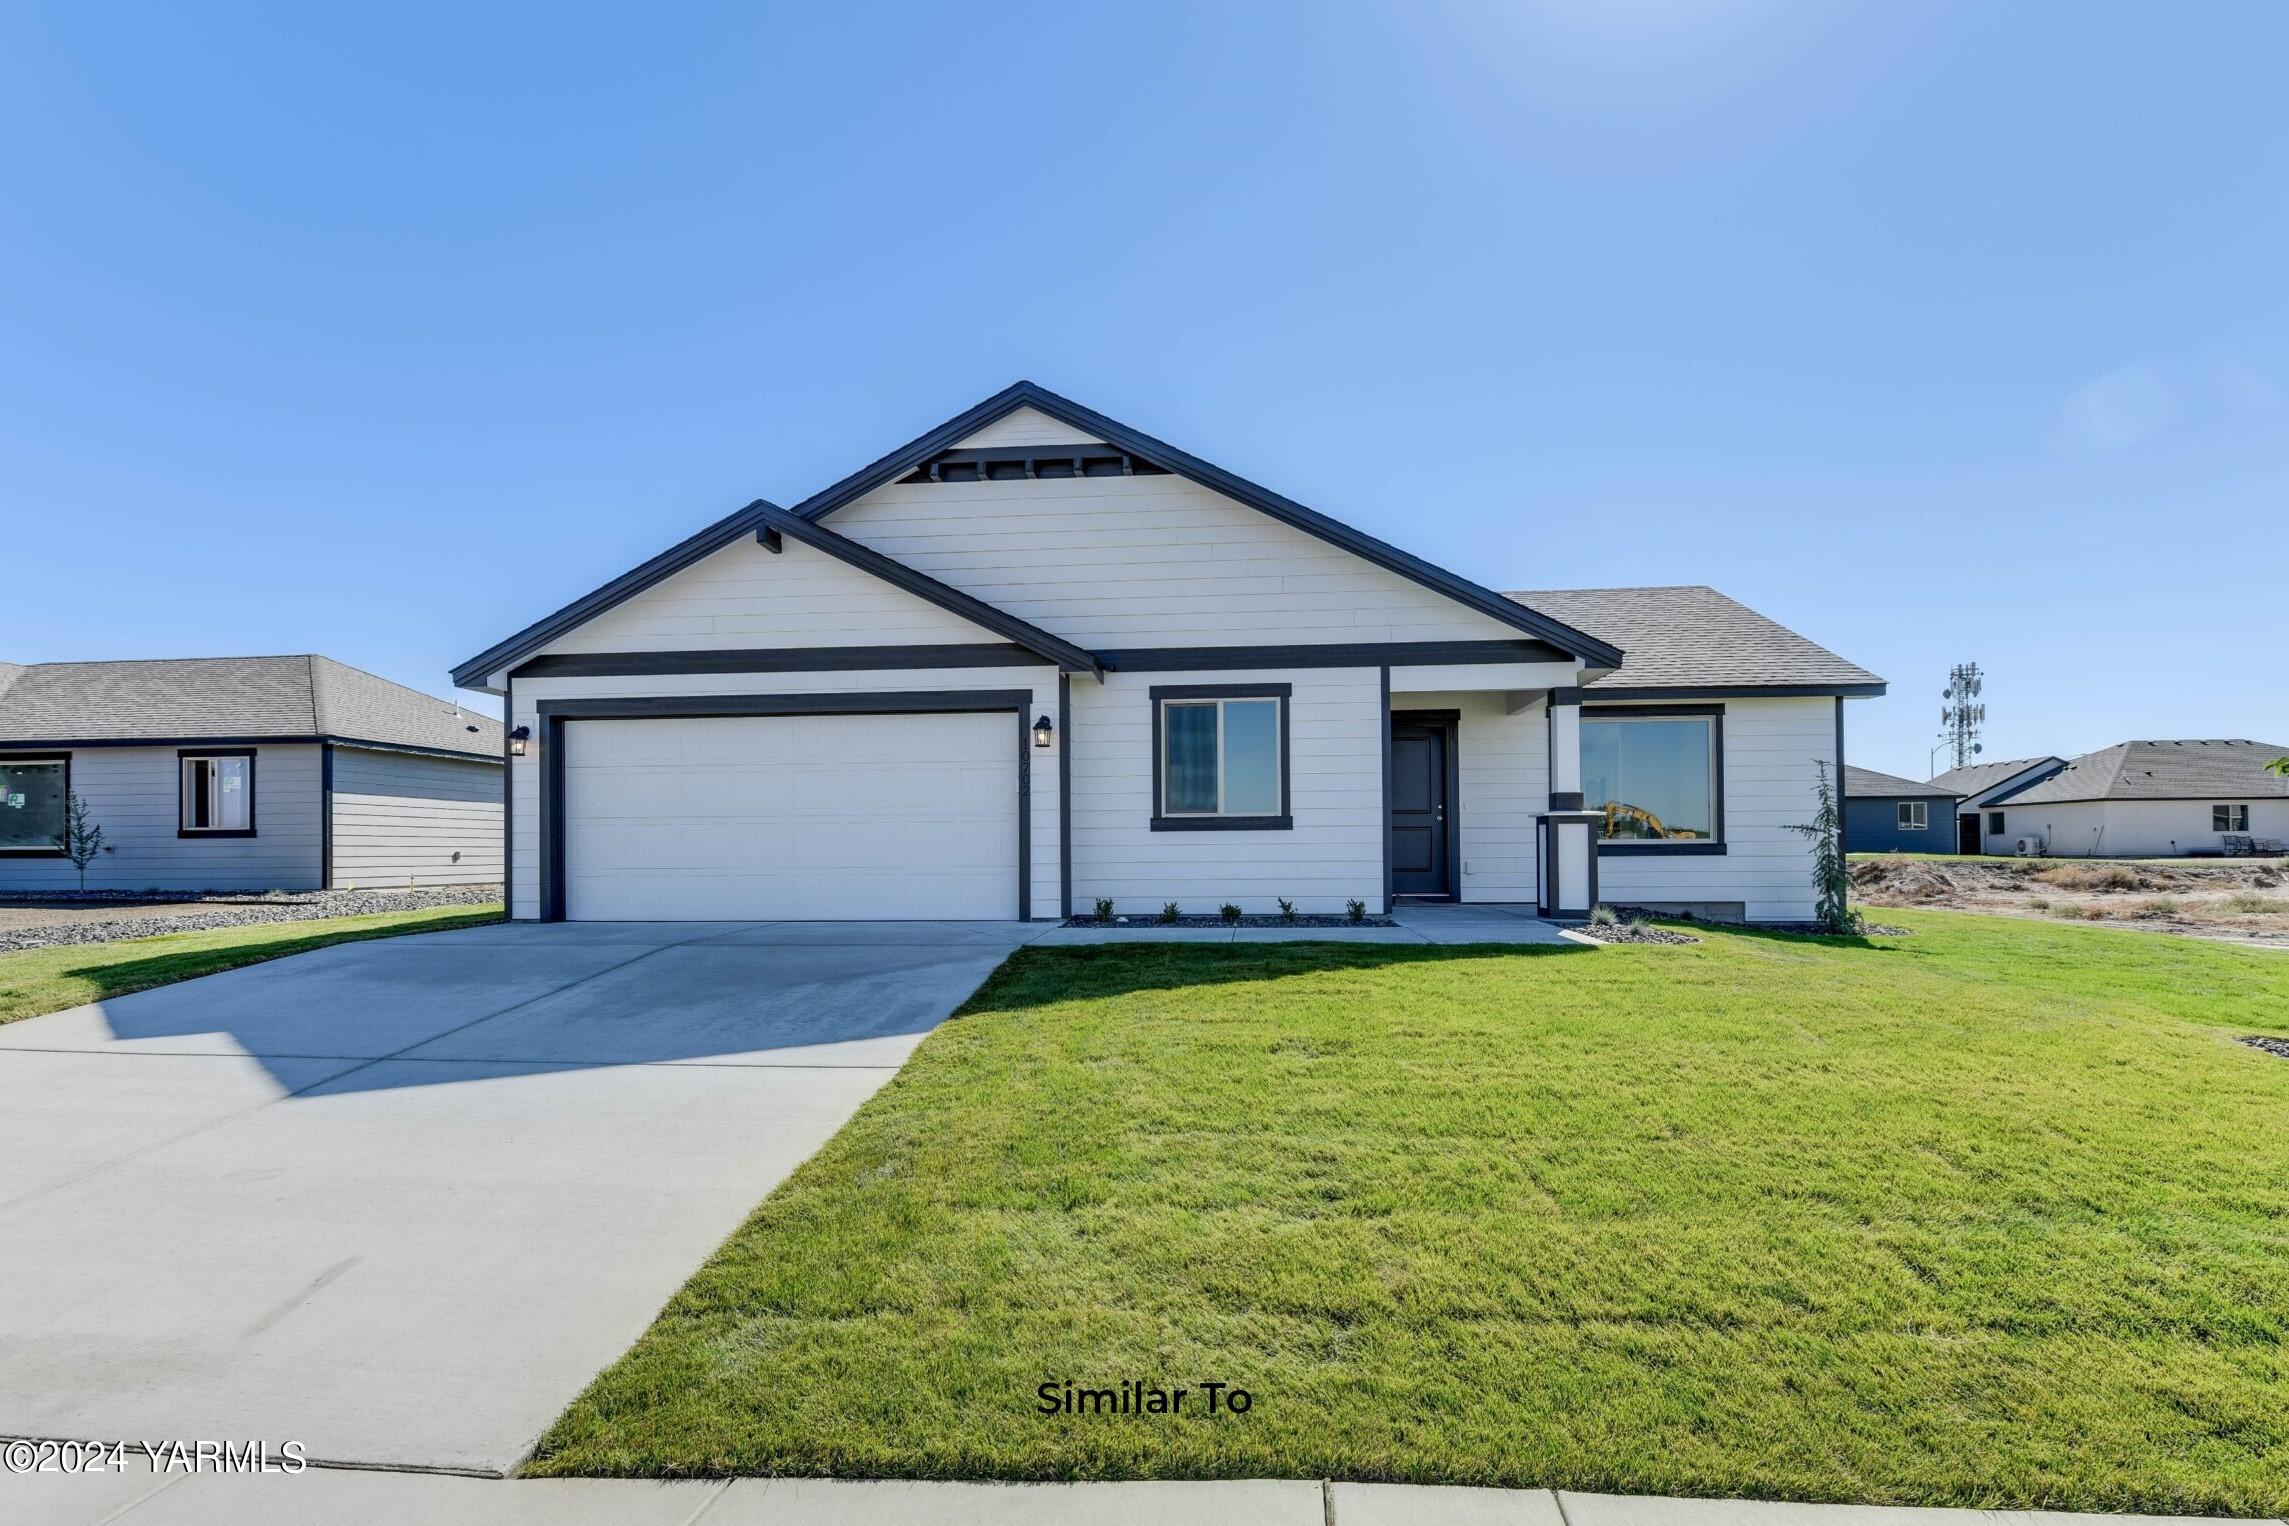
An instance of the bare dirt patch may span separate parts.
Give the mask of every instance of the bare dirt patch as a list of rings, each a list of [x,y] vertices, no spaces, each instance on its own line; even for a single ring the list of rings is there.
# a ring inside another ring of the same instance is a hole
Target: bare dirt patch
[[[2206,863],[2036,859],[1946,860],[1876,857],[1853,861],[1854,898],[1863,906],[1929,907],[2107,924],[2192,936],[2289,945],[2289,865],[2278,859]]]

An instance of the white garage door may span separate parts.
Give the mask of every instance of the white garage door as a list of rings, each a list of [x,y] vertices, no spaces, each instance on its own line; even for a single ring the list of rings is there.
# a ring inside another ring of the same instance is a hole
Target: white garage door
[[[578,720],[566,723],[563,785],[565,913],[572,920],[1005,919],[1017,917],[1016,727],[1009,713],[946,714]]]

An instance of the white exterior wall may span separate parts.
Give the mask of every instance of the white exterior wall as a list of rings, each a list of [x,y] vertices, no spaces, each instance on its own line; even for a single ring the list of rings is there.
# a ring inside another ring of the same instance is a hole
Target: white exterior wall
[[[1092,650],[1178,646],[1526,639],[1523,632],[1173,474],[884,486],[828,517],[824,525],[996,606]]]
[[[180,837],[178,749],[174,746],[81,748],[71,751],[70,788],[87,800],[92,820],[102,828],[110,849],[90,863],[86,883],[90,890],[305,890],[319,888],[321,871],[320,748],[314,744],[254,746],[254,837]],[[0,854],[0,889],[28,891],[78,889],[78,873],[66,859]]]
[[[1600,854],[1598,895],[1606,903],[1739,902],[1750,921],[1809,921],[1814,915],[1817,897],[1812,882],[1813,843],[1789,827],[1811,821],[1816,809],[1816,764],[1827,764],[1832,780],[1836,772],[1835,699],[1824,698],[1724,699],[1724,830],[1726,853],[1704,855]],[[1590,692],[1584,718],[1603,708]]]
[[[499,883],[502,876],[502,767],[488,762],[459,760],[336,745],[333,768],[333,888]]]
[[[1074,909],[1086,913],[1099,895],[1113,898],[1117,915],[1151,916],[1172,899],[1188,913],[1212,913],[1227,900],[1252,913],[1273,913],[1283,895],[1306,913],[1338,913],[1355,897],[1379,914],[1383,891],[1383,806],[1381,676],[1377,668],[1321,668],[1162,673],[1109,673],[1103,684],[1076,678],[1072,687]],[[1288,718],[1291,829],[1254,831],[1153,831],[1151,688],[1159,686],[1285,683],[1293,686]]]
[[[521,920],[539,917],[539,780],[543,739],[536,706],[543,700],[701,695],[890,692],[965,690],[1026,690],[1032,697],[1026,719],[1057,712],[1057,673],[1049,666],[1027,667],[709,674],[699,675],[527,678],[514,682],[509,727],[532,726],[535,743],[523,758],[511,758],[513,884],[510,915]],[[1031,748],[1030,895],[1033,916],[1051,919],[1059,914],[1060,878],[1058,756],[1071,739],[1060,734],[1049,749]],[[1074,708],[1079,712],[1083,687],[1093,687],[1093,680],[1074,679]],[[969,627],[972,640],[984,634]]]
[[[1507,714],[1507,694],[1499,692],[1393,692],[1392,710],[1459,710],[1457,777],[1458,799],[1449,808],[1460,812],[1460,890],[1464,901],[1535,904],[1538,898],[1537,817],[1547,809],[1549,766],[1547,706],[1539,701],[1515,715]]]
[[[785,538],[781,553],[767,552],[750,537],[734,542],[586,623],[541,650],[548,654],[676,650],[903,645],[997,642],[1002,639],[937,606],[809,546]]]
[[[967,449],[1097,443],[1089,435],[1030,407],[1015,410],[960,441],[956,448]]]
[[[2044,837],[2049,857],[2176,857],[2198,849],[2212,854],[2222,849],[2225,835],[2212,829],[2212,805],[2248,804],[2249,826],[2245,835],[2289,841],[2289,800],[2221,797],[2214,800],[2070,802],[2022,805],[2007,801],[1987,809],[2004,813],[2006,832],[1983,837],[1990,853],[2011,854],[2015,836],[2034,832]]]

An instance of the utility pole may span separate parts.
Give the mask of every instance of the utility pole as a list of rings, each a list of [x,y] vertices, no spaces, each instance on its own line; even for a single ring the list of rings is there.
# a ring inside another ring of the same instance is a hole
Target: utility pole
[[[1948,686],[1943,692],[1943,706],[1939,747],[1948,750],[1955,768],[1967,766],[1983,749],[1978,739],[1985,714],[1985,705],[1978,700],[1983,688],[1983,676],[1976,662],[1959,664],[1951,669]]]

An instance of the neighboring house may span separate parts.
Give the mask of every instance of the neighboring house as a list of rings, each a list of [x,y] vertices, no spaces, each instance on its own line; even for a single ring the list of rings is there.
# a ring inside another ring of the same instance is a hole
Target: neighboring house
[[[1845,839],[1848,852],[1891,852],[1953,853],[1957,851],[1956,818],[1957,797],[1949,790],[1860,767],[1846,765],[1844,795]]]
[[[1881,680],[1705,588],[1498,594],[1028,383],[1019,383],[788,511],[759,500],[454,669],[454,682],[506,697],[511,730],[511,915],[537,919],[1024,918],[1087,911],[1100,896],[1140,918],[1172,900],[1188,911],[1386,907],[1396,895],[1526,904],[1579,915],[1597,898],[1795,921],[1813,913],[1810,845],[1789,827],[1813,817],[1815,764],[1840,762],[1844,695],[1882,693]]]
[[[58,848],[68,792],[83,796],[107,843],[86,874],[90,890],[278,890],[499,882],[502,862],[502,727],[492,719],[319,656],[266,657],[0,665],[0,892],[76,888],[80,877]]]
[[[2156,740],[2124,742],[2077,758],[2044,779],[1994,802],[1987,814],[2003,818],[2002,829],[1988,836],[2006,852],[2017,836],[2039,835],[2049,856],[2164,857],[2222,852],[2228,836],[2289,840],[2289,779],[2269,772],[2265,766],[2289,748],[2245,740]]]
[[[1943,773],[1930,781],[1932,788],[1950,791],[1958,797],[1956,812],[1956,851],[1965,854],[2012,854],[2014,845],[2005,832],[2005,813],[1994,806],[2067,767],[2066,760],[2055,755],[1968,765]]]

